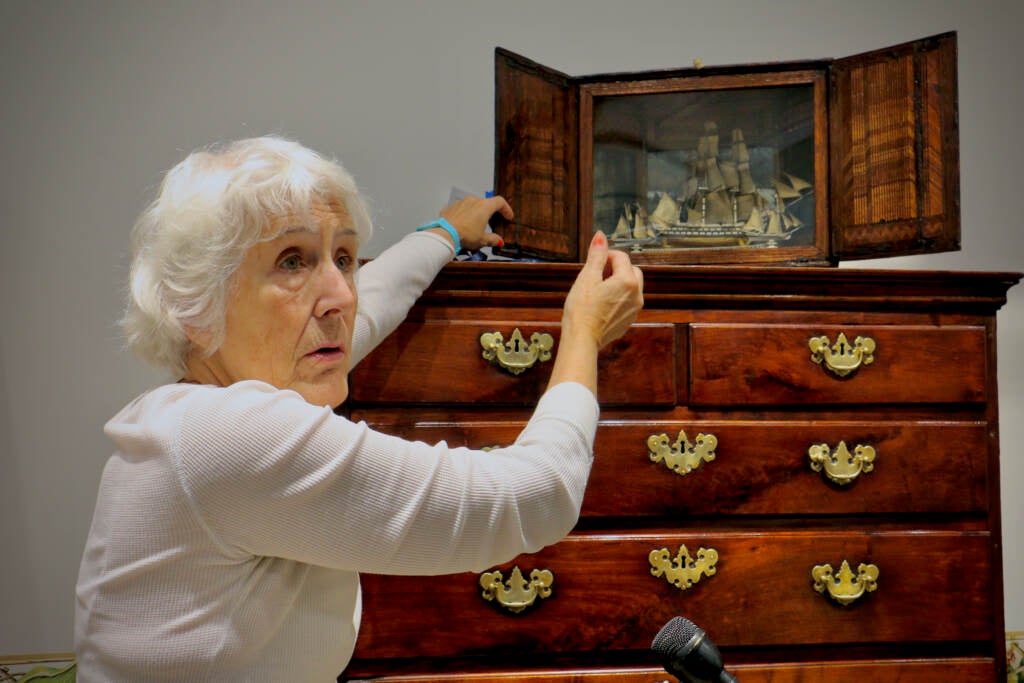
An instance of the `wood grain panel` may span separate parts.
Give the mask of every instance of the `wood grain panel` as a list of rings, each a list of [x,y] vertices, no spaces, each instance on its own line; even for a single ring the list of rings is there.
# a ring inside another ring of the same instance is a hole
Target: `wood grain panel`
[[[427,578],[364,576],[364,621],[355,656],[373,658],[430,656],[445,657],[484,655],[498,644],[508,652],[540,653],[647,650],[654,635],[673,615],[684,614],[713,634],[719,646],[762,646],[986,640],[993,613],[988,533],[982,532],[928,531],[902,532],[852,528],[848,531],[692,532],[575,535],[534,555],[516,558],[524,574],[543,568],[554,572],[553,597],[539,601],[533,610],[515,616],[482,599],[476,573]],[[810,572],[815,565],[830,563],[837,570],[845,558],[856,568],[860,562],[871,562],[879,567],[878,590],[843,608],[813,590]],[[684,592],[651,574],[648,554],[665,546],[676,552],[682,543],[695,555],[699,547],[714,548],[720,554],[715,573]],[[507,579],[513,563],[501,567]]]
[[[596,458],[584,504],[584,517],[711,515],[729,517],[742,515],[889,514],[897,513],[982,512],[988,507],[987,460],[973,456],[987,451],[986,424],[897,423],[769,422],[750,423],[689,423],[634,425],[601,425],[595,446]],[[692,443],[699,432],[716,436],[715,459],[684,475],[671,471],[662,463],[652,462],[646,444],[648,435],[665,433],[674,441],[682,429]],[[810,468],[809,446],[826,442],[834,450],[841,440],[852,450],[856,444],[870,445],[877,451],[872,471],[862,474],[852,483],[841,487]]]
[[[955,681],[959,683],[990,683],[994,680],[995,668],[992,660],[980,658],[948,658],[931,661],[909,660],[882,660],[871,662],[808,662],[765,665],[740,664],[734,666],[726,662],[727,670],[745,683],[863,683],[883,681],[898,681],[902,683],[934,683],[938,681]],[[604,668],[593,670],[550,670],[497,673],[408,675],[373,677],[374,683],[445,683],[459,681],[479,683],[675,683],[677,679],[666,674],[663,669],[650,667],[633,667],[629,668]]]
[[[351,377],[351,404],[482,403],[494,405],[533,405],[546,388],[554,357],[515,376],[483,358],[479,340],[482,333],[499,331],[507,341],[517,327],[527,341],[533,332],[545,332],[554,336],[557,353],[560,325],[549,322],[510,321],[497,320],[492,322],[408,322],[403,324],[353,370]],[[599,397],[602,404],[672,405],[676,402],[675,332],[672,324],[633,325],[627,334],[601,351],[599,361],[601,379]]]
[[[690,329],[690,404],[695,405],[783,405],[933,403],[962,403],[983,402],[986,398],[986,333],[984,327],[872,326],[838,326],[694,324]],[[870,337],[876,344],[873,362],[844,377],[839,377],[812,361],[808,342],[812,337],[827,336],[833,345],[841,332],[852,345],[858,336]]]
[[[986,457],[976,457],[987,453],[987,423],[981,422],[731,421],[725,422],[615,422],[599,424],[595,445],[595,459],[582,511],[583,518],[764,515],[982,513],[989,507]],[[398,424],[370,421],[373,428],[405,438],[479,449],[512,444],[525,422],[498,423]],[[851,451],[858,444],[870,445],[877,451],[872,471],[861,474],[853,483],[841,487],[810,468],[809,446],[826,442],[833,449],[843,440]],[[701,433],[714,435],[718,442],[714,459],[682,475],[651,459],[646,439],[653,434],[666,434],[674,441],[682,430],[691,442]]]

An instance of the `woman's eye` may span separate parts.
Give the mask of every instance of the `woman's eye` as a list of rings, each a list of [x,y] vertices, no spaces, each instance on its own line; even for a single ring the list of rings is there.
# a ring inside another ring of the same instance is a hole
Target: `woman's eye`
[[[347,254],[343,253],[336,256],[335,262],[337,266],[341,271],[346,272],[352,269],[354,262],[353,258]]]
[[[279,260],[278,267],[284,270],[297,270],[301,267],[302,263],[300,256],[297,254],[291,254]]]

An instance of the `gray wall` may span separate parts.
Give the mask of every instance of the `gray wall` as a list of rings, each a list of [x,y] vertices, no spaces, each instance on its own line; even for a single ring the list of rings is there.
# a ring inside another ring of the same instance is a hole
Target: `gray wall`
[[[1020,210],[1023,147],[1020,136],[1023,3],[1013,0],[903,0],[730,2],[535,0],[404,2],[137,2],[0,0],[0,240],[0,321],[0,655],[71,650],[73,588],[100,473],[110,449],[100,427],[124,403],[162,378],[121,350],[115,327],[126,273],[127,231],[164,171],[196,146],[217,140],[272,132],[285,134],[344,161],[371,198],[379,230],[367,253],[373,255],[440,209],[453,185],[478,192],[491,188],[493,148],[493,48],[503,46],[570,74],[689,66],[698,57],[707,65],[840,57],[949,30],[959,31],[960,117],[964,249],[954,254],[865,264],[872,267],[1024,270],[1024,230]],[[1021,402],[1024,398],[1024,367],[1012,352],[1024,347],[1024,289],[1016,288],[999,318],[1004,520],[1024,520]],[[1007,523],[1005,538],[1007,629],[1024,631],[1024,542],[1019,523]]]

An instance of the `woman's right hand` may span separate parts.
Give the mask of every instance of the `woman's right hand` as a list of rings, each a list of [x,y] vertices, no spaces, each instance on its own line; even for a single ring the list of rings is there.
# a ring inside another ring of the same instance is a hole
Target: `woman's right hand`
[[[598,231],[592,240],[586,261],[568,294],[563,309],[560,340],[549,386],[565,381],[579,382],[597,393],[597,351],[622,336],[636,319],[643,304],[643,275],[641,269],[632,265],[626,252],[610,249],[605,235]]]
[[[581,328],[589,333],[600,348],[621,337],[635,320],[643,304],[643,272],[631,263],[627,254],[622,251],[610,249],[606,236],[598,231],[592,240],[584,267],[580,272],[567,297],[563,310],[563,333],[567,327],[572,331]]]

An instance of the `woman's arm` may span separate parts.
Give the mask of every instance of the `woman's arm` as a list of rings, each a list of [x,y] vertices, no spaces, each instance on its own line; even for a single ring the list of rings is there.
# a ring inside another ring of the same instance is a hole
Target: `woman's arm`
[[[524,431],[512,446],[487,452],[409,441],[375,432],[364,423],[355,424],[322,407],[312,406],[294,392],[277,390],[259,381],[241,382],[225,388],[196,387],[194,402],[183,415],[176,453],[183,486],[203,524],[228,548],[350,570],[402,574],[436,574],[484,568],[560,540],[576,523],[589,473],[598,416],[596,397],[597,350],[625,332],[642,306],[642,275],[623,252],[612,252],[599,232],[564,307],[562,338],[549,386]]]
[[[367,355],[402,322],[415,302],[440,271],[454,256],[454,245],[451,237],[443,228],[433,228],[420,233],[412,233],[360,268],[357,278],[357,289],[359,300],[353,338],[352,367]],[[472,249],[500,243],[500,237],[487,231],[488,220],[496,211],[511,219],[513,211],[502,197],[485,198],[466,197],[441,210],[441,216],[448,220],[459,234],[462,245]]]
[[[443,267],[454,255],[451,243],[430,232],[410,234],[359,269],[357,280],[358,305],[353,336],[352,361],[353,366],[364,358],[405,319],[410,309]]]
[[[377,573],[425,575],[482,569],[559,541],[576,524],[589,472],[599,409],[592,394],[578,383],[565,382],[546,392],[515,444],[487,452],[405,440],[373,431],[364,423],[354,423],[303,400],[298,394],[250,380],[224,388],[195,387],[181,416],[181,433],[175,458],[183,487],[203,525],[223,548],[258,556],[275,556],[327,567]]]

